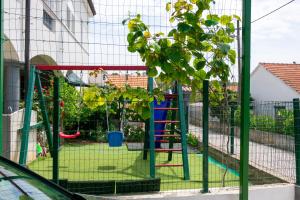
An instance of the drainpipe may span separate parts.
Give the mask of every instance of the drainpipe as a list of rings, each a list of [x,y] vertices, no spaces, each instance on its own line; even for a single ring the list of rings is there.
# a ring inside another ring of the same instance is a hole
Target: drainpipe
[[[25,55],[24,62],[25,60],[24,77],[24,85],[25,90],[24,92],[26,98],[27,92],[27,88],[30,72],[30,28],[31,4],[31,0],[26,0],[25,13]],[[24,99],[26,99],[25,97]]]
[[[2,155],[3,148],[3,128],[2,126],[3,120],[2,116],[3,112],[3,77],[4,59],[4,24],[4,4],[3,0],[1,0],[0,3],[0,155]]]

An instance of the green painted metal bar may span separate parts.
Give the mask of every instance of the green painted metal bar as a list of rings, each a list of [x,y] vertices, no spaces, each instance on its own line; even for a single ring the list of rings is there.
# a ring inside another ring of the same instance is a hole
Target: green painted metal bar
[[[58,153],[59,149],[59,133],[60,113],[60,106],[59,89],[60,91],[59,79],[60,78],[56,77],[54,79],[54,86],[53,105],[53,172],[53,178],[52,176],[53,182],[54,182],[58,184],[59,182],[59,157]]]
[[[38,129],[44,127],[43,122],[40,122],[36,123],[36,124],[29,127],[31,130],[34,129]],[[23,128],[22,128],[20,129],[19,130],[19,131],[23,131]]]
[[[242,29],[242,68],[241,91],[241,125],[240,129],[241,133],[240,142],[240,191],[239,200],[248,200],[249,180],[249,173],[248,175],[249,167],[249,126],[250,122],[249,118],[250,113],[249,109],[250,99],[250,66],[251,44],[251,0],[243,0]]]
[[[190,179],[189,170],[188,156],[187,147],[187,132],[186,127],[187,129],[185,118],[184,105],[182,88],[181,84],[177,83],[178,101],[179,115],[180,125],[181,135],[182,153],[183,171],[184,176],[184,180],[188,180]]]
[[[295,151],[296,169],[296,185],[300,186],[300,103],[299,99],[293,99],[294,120],[294,131]]]
[[[154,134],[154,102],[153,100],[150,104],[150,112],[149,129],[149,137],[150,155],[150,176],[151,178],[155,178],[155,144],[154,139],[155,141]],[[148,83],[149,93],[152,94],[153,94],[153,78],[149,77],[151,78],[148,78]]]
[[[174,137],[169,137],[169,149],[173,149],[174,143]],[[174,121],[176,120],[177,113],[176,110],[172,110],[171,115],[171,120]],[[173,135],[175,131],[175,123],[172,123],[170,128],[171,132],[170,130],[170,135]],[[178,107],[178,100],[176,101],[173,100],[172,103],[172,107],[174,108]],[[171,151],[169,151],[168,154],[168,161],[171,161],[172,159],[173,152]],[[174,94],[177,94],[178,96],[177,86],[177,82],[175,82]]]
[[[202,172],[202,176],[203,182],[202,191],[203,193],[207,193],[209,192],[208,185],[208,176],[209,170],[208,166],[209,166],[208,154],[209,154],[208,150],[209,144],[209,135],[208,137],[209,131],[209,86],[209,82],[208,80],[204,80],[203,83],[203,110],[202,114],[203,136],[203,155],[202,166],[203,164]]]
[[[2,155],[3,151],[3,111],[3,85],[4,80],[3,76],[4,70],[4,40],[5,42],[4,33],[4,0],[1,0],[0,5],[0,34],[0,57],[0,155]]]
[[[39,73],[40,72],[36,71],[36,84],[38,93],[39,103],[42,115],[43,121],[43,125],[44,125],[47,138],[48,143],[51,156],[52,156],[53,148],[53,141],[51,132],[51,128],[48,115],[47,112],[46,104],[45,103],[45,99],[43,94],[41,81],[40,78]]]
[[[234,119],[235,109],[234,105],[231,105],[230,116],[230,154],[234,154],[234,137],[235,133],[233,132],[235,132],[234,125],[235,125],[234,123]]]
[[[144,141],[143,156],[143,160],[147,160],[147,156],[149,147],[149,122],[150,124],[149,120],[150,119],[148,119],[145,124],[145,132]]]
[[[25,107],[24,120],[22,133],[21,140],[21,147],[20,151],[19,164],[23,166],[27,165],[26,164],[28,148],[28,143],[30,127],[31,118],[33,99],[34,88],[35,78],[35,67],[33,66],[31,66],[30,73],[30,75],[28,83],[28,91],[26,97],[25,103]]]

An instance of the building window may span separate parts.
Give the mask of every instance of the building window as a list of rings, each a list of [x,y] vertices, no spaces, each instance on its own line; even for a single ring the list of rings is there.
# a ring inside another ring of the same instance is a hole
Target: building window
[[[53,31],[54,29],[54,20],[44,9],[43,12],[43,23],[49,30]]]
[[[70,8],[68,6],[67,9],[67,26],[71,32],[75,33],[75,17],[73,13],[72,13]]]

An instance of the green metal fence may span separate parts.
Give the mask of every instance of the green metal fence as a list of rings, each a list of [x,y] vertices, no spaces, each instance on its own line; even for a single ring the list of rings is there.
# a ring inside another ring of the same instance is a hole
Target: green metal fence
[[[243,17],[243,58],[242,103],[234,108],[227,103],[217,106],[208,103],[212,101],[207,87],[209,83],[205,81],[203,91],[199,91],[189,100],[179,96],[176,109],[181,110],[180,115],[167,113],[168,121],[163,122],[173,135],[180,135],[181,140],[160,138],[161,142],[155,142],[155,132],[153,115],[146,120],[141,117],[141,113],[153,114],[154,110],[152,100],[149,108],[140,102],[138,98],[124,105],[124,99],[102,99],[94,101],[98,91],[91,85],[97,85],[105,92],[104,86],[117,75],[121,80],[121,88],[131,81],[133,85],[145,80],[145,72],[135,74],[117,70],[109,74],[101,70],[76,72],[69,70],[32,71],[28,78],[29,62],[33,65],[104,66],[137,66],[144,65],[138,55],[129,53],[127,49],[127,28],[120,22],[133,14],[142,13],[145,20],[156,32],[165,31],[172,27],[169,22],[171,16],[165,11],[167,1],[143,1],[137,2],[127,1],[121,4],[118,0],[109,2],[95,1],[84,2],[79,0],[59,4],[54,1],[31,1],[31,15],[26,11],[22,2],[1,1],[1,46],[0,91],[5,93],[3,122],[5,126],[1,129],[0,152],[6,157],[23,165],[73,191],[93,194],[192,189],[208,192],[211,187],[241,187],[241,199],[247,200],[248,178],[248,128],[250,41],[250,25],[251,1],[243,1],[243,8],[238,0],[227,3],[226,1],[212,2],[211,12],[218,14],[238,15]],[[109,147],[107,139],[107,130],[121,130],[121,123],[125,138],[122,146],[115,148]],[[263,170],[251,165],[249,176],[278,179]],[[80,136],[73,139],[60,139],[56,136],[61,133],[75,135],[80,130]],[[243,137],[239,138],[236,117],[241,110],[239,126]],[[17,78],[7,76],[3,78],[3,68],[7,75],[14,74]],[[3,53],[7,56],[3,67]],[[0,92],[0,106],[4,96]],[[55,77],[61,77],[60,82],[55,81]],[[114,82],[116,86],[120,87],[119,82]],[[277,128],[283,125],[278,121]],[[22,37],[26,27],[25,39]],[[4,79],[5,88],[1,90]],[[180,94],[181,86],[176,90]],[[222,128],[217,131],[215,125]],[[187,91],[190,86],[183,86]],[[160,150],[154,145],[161,145]],[[5,34],[5,49],[3,44]],[[29,84],[24,88],[24,82]],[[112,105],[106,107],[107,102]]]

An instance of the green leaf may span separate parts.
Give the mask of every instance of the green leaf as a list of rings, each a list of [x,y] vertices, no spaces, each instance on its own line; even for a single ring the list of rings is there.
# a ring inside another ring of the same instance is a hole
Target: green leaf
[[[228,53],[230,49],[230,45],[223,43],[219,45],[219,47],[221,51],[223,54],[227,54]]]
[[[133,53],[137,51],[133,46],[128,46],[127,49],[129,52]]]
[[[157,67],[149,67],[148,70],[148,74],[147,75],[151,77],[155,77],[156,76],[158,72],[156,68]]]
[[[172,46],[174,47],[168,48],[166,50],[166,56],[169,57],[170,60],[175,63],[179,62],[181,59],[181,51],[177,48],[179,47]]]
[[[213,48],[213,47],[209,42],[205,41],[201,42],[203,49],[203,51],[208,52],[212,50]]]
[[[206,62],[205,58],[201,57],[203,58],[198,58],[194,59],[193,64],[195,68],[195,69],[199,70],[204,68],[206,64]]]
[[[184,14],[186,21],[191,24],[197,24],[198,22],[198,17],[193,13],[188,12]]]
[[[234,63],[235,65],[236,57],[236,51],[231,49],[228,51],[228,57],[233,65]]]
[[[232,21],[232,17],[227,15],[223,15],[222,17],[221,15],[220,22],[222,25],[226,25]]]
[[[173,23],[175,21],[175,17],[172,16],[169,21],[171,23]]]
[[[171,2],[168,2],[166,5],[166,10],[168,13],[171,9]]]
[[[206,75],[207,75],[204,69],[200,69],[196,71],[195,74],[196,75],[198,79],[202,80],[206,79]]]
[[[234,18],[239,21],[241,21],[241,18],[237,15],[233,15],[233,19]]]
[[[204,24],[209,27],[212,26],[214,26],[218,24],[218,21],[212,20],[205,20]]]
[[[210,14],[208,15],[207,16],[207,20],[213,20],[214,21],[219,22],[220,19],[218,15],[214,14]]]
[[[182,23],[178,23],[177,28],[178,26],[178,31],[185,33],[187,33],[191,31],[192,30],[194,29],[189,25],[185,23],[181,22]]]
[[[177,31],[177,29],[173,29],[168,33],[168,37],[173,37],[174,33],[178,32]]]
[[[132,32],[127,35],[127,40],[129,44],[132,44],[134,41],[133,36],[134,38],[134,33]]]
[[[156,53],[160,53],[161,49],[161,48],[155,41],[152,45],[154,49],[154,50]]]

